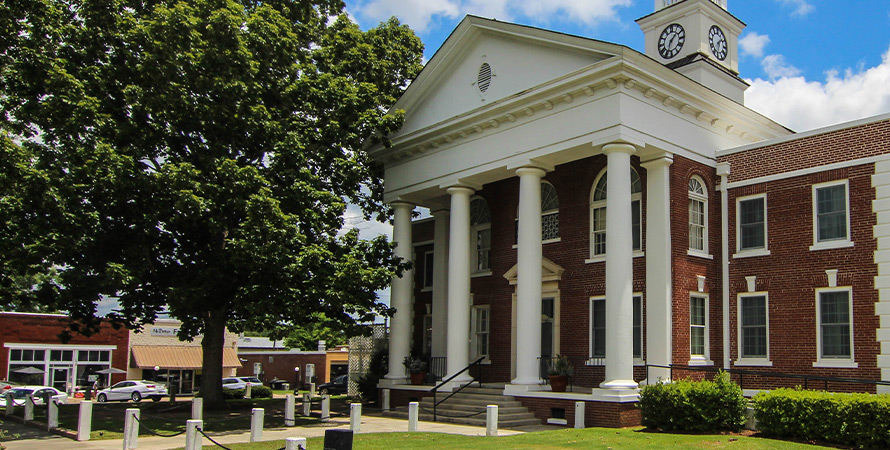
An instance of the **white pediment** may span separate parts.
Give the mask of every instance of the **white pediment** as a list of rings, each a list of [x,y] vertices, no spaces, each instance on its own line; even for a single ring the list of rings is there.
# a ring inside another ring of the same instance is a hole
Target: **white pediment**
[[[542,282],[546,282],[559,281],[561,278],[564,270],[561,266],[546,258],[542,258]],[[507,271],[503,276],[508,280],[510,285],[516,285],[517,283],[518,265],[515,265]]]
[[[395,106],[406,111],[406,121],[398,134],[406,134],[466,113],[556,79],[613,56],[619,47],[613,44],[539,29],[467,16],[431,60]],[[482,70],[485,64],[491,71]]]

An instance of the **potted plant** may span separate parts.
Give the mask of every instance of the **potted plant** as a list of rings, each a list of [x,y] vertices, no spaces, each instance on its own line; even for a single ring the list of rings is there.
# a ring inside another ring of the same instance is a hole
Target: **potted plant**
[[[403,363],[408,372],[413,385],[422,385],[425,377],[427,368],[427,362],[424,358],[414,355],[409,355],[404,358]]]
[[[549,372],[549,378],[552,392],[565,392],[568,382],[568,378],[573,375],[573,367],[569,361],[568,358],[563,355],[557,355],[553,360]]]

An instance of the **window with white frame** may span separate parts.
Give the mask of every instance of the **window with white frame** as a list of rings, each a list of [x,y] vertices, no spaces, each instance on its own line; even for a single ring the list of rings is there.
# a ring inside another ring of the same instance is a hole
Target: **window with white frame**
[[[852,307],[852,297],[850,288],[842,289],[822,289],[817,291],[817,307],[819,354],[819,361],[846,361],[851,362],[853,358]]]
[[[708,300],[706,296],[696,295],[690,295],[690,350],[691,362],[702,362],[709,359],[708,324]]]
[[[737,199],[737,214],[738,232],[737,239],[739,252],[750,251],[762,251],[767,249],[767,243],[766,196],[764,194],[755,196]]]
[[[596,297],[591,299],[590,316],[590,358],[605,358],[606,354],[606,297]],[[633,298],[633,357],[636,359],[643,359],[643,331],[642,308],[642,295],[635,294]]]
[[[474,248],[473,257],[473,264],[474,272],[486,272],[490,269],[491,229],[491,214],[486,201],[481,198],[476,198],[471,201],[470,208],[471,230]]]
[[[542,182],[541,187],[542,203],[541,207],[542,211],[542,240],[545,241],[558,239],[560,237],[559,230],[559,206],[558,197],[555,188],[549,182]]]
[[[590,216],[590,235],[591,257],[605,256],[606,250],[606,216],[607,194],[607,172],[605,169],[599,176],[591,193]],[[642,182],[637,172],[631,167],[631,182],[632,242],[634,251],[642,251],[641,204],[642,200]]]
[[[849,196],[848,179],[820,184],[813,186],[814,241],[814,247],[830,247],[849,243],[850,239],[849,229],[850,225]]]
[[[472,327],[470,343],[471,347],[471,359],[475,360],[481,357],[488,359],[489,354],[490,309],[489,305],[482,305],[478,306],[473,306],[471,310],[471,323]]]
[[[423,348],[422,350],[424,354],[431,354],[432,332],[432,315],[428,314],[423,316],[423,333],[422,337],[423,341]]]
[[[768,360],[769,356],[768,313],[768,300],[765,294],[739,295],[738,313],[739,317],[739,353],[740,359],[761,360]]]
[[[688,211],[689,215],[689,250],[695,252],[706,254],[708,253],[707,204],[708,199],[705,185],[702,179],[697,176],[693,176],[689,181],[688,189],[689,205]]]
[[[434,251],[428,251],[424,253],[423,280],[423,290],[431,290],[433,286],[434,272]]]

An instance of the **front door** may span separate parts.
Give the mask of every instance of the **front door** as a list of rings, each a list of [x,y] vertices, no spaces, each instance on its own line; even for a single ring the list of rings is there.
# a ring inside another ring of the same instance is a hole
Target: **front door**
[[[68,392],[68,386],[71,369],[71,366],[55,366],[50,369],[50,385],[60,391],[64,392]]]

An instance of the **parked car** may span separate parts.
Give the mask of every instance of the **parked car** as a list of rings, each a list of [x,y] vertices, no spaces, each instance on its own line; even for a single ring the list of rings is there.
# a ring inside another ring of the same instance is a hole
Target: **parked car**
[[[331,382],[321,384],[317,387],[317,391],[322,395],[329,395],[346,394],[348,391],[348,375],[344,374],[334,378]]]
[[[255,377],[227,377],[222,379],[222,387],[230,389],[245,389],[248,384],[256,386],[257,385],[263,385],[262,381]]]
[[[97,401],[101,403],[109,401],[126,401],[131,400],[135,402],[139,402],[144,398],[150,398],[154,401],[158,401],[162,398],[168,395],[167,387],[162,384],[144,380],[128,380],[117,383],[109,388],[100,390],[97,395]]]
[[[12,393],[15,406],[24,406],[27,396],[33,395],[35,405],[44,405],[44,395],[48,393],[53,396],[61,395],[62,397],[56,401],[60,404],[66,403],[68,399],[67,394],[52,387],[46,386],[16,386],[4,391],[4,395],[0,396],[0,406],[6,407],[6,393]]]
[[[20,384],[13,382],[2,380],[0,380],[0,391],[5,391],[11,388],[20,386]]]

